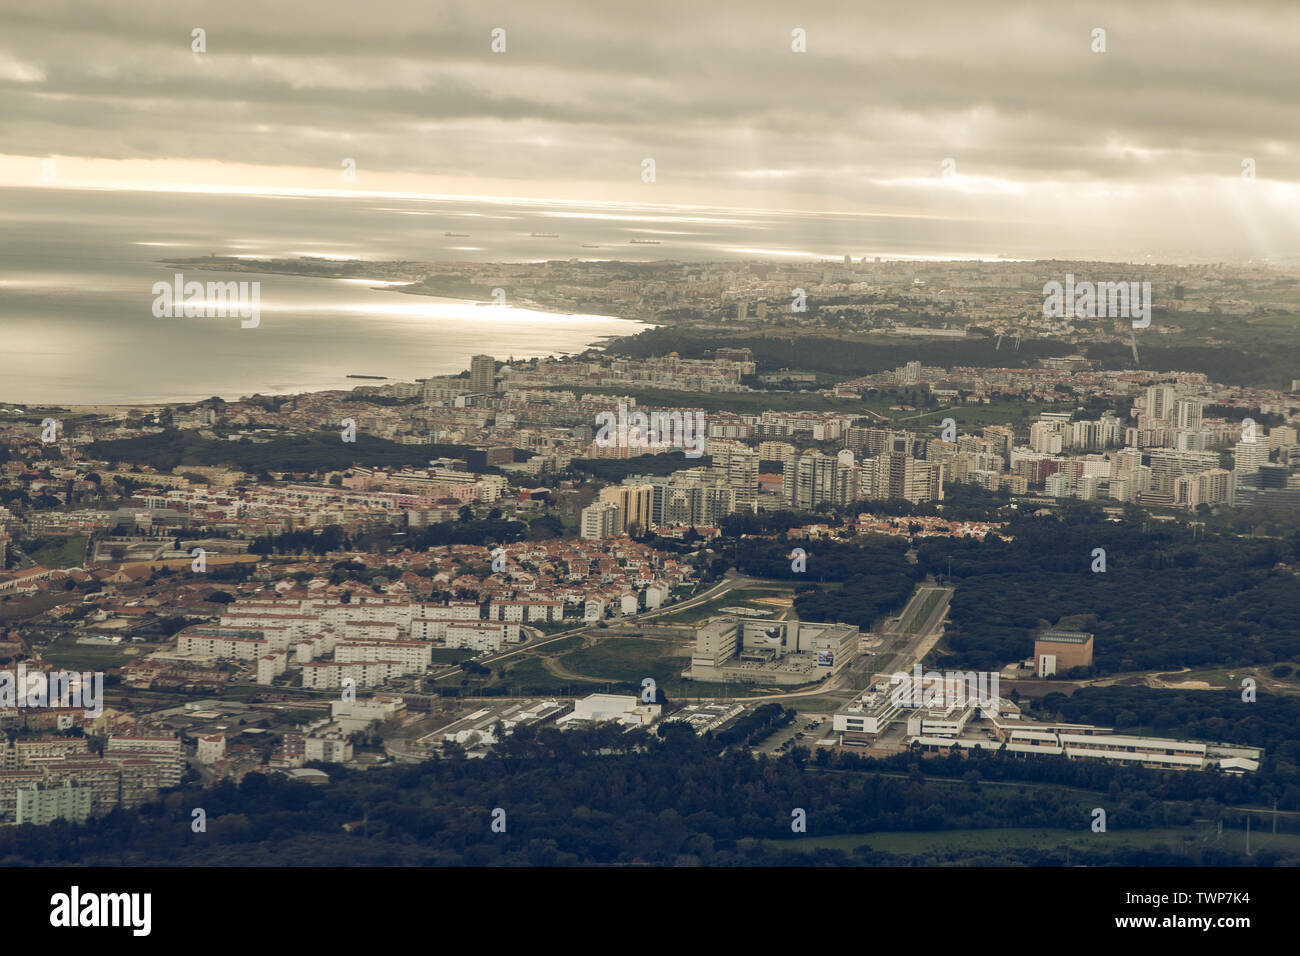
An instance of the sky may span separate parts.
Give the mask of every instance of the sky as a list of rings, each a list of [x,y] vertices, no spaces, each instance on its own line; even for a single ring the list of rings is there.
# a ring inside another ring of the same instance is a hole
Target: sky
[[[1135,233],[1172,258],[1187,240],[1212,241],[1225,257],[1297,261],[1300,249],[1300,3],[1286,2],[915,2],[577,2],[246,0],[191,4],[180,0],[0,0],[0,185],[490,196],[882,215],[1005,223],[1010,246],[1024,224],[1051,225],[1067,248],[1073,230]],[[197,28],[207,49],[195,53]]]

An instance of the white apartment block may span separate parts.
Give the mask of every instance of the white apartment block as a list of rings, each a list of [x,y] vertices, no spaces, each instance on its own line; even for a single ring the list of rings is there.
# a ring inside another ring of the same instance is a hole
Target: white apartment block
[[[334,660],[338,663],[389,661],[399,661],[413,672],[427,670],[431,663],[431,647],[428,643],[404,641],[384,641],[362,642],[345,641],[338,644],[334,653]]]
[[[157,765],[158,771],[159,787],[173,787],[179,785],[185,762],[181,740],[177,737],[145,737],[112,735],[108,738],[104,753],[104,757],[133,758],[143,759]]]
[[[256,683],[263,685],[270,685],[275,677],[282,675],[286,672],[288,656],[286,652],[278,651],[258,657],[257,665]]]
[[[524,601],[493,600],[489,606],[489,619],[495,621],[520,622],[545,622],[560,621],[563,616],[564,603],[560,601],[546,601],[542,600]]]
[[[294,662],[298,664],[306,663],[333,652],[335,648],[337,639],[332,630],[327,630],[310,636],[296,644]]]
[[[669,588],[664,584],[656,582],[648,586],[645,590],[645,605],[647,609],[655,609],[660,607],[667,601],[669,594]]]
[[[501,649],[506,635],[506,624],[495,622],[475,622],[466,621],[450,623],[446,630],[446,647],[451,648],[465,648],[477,651],[496,651]],[[512,626],[518,629],[518,624]]]
[[[269,628],[288,631],[292,638],[304,637],[319,629],[319,620],[317,615],[300,613],[279,613],[238,609],[233,605],[219,618],[219,627],[238,627],[262,630]]]
[[[327,690],[342,687],[345,679],[352,679],[357,687],[377,686],[413,672],[399,660],[386,661],[328,662],[315,662],[303,665],[303,687],[307,689]]]
[[[230,635],[190,634],[181,633],[178,638],[178,651],[183,655],[243,661],[252,661],[271,651],[269,642],[260,637]],[[249,631],[250,634],[259,632]]]
[[[371,640],[394,641],[399,640],[403,635],[402,629],[394,622],[358,620],[347,620],[336,625],[336,632],[341,640]]]
[[[317,761],[331,763],[342,763],[351,760],[353,756],[353,748],[351,743],[345,738],[337,734],[328,734],[321,736],[308,736],[304,742],[305,751],[304,756],[305,761]]]

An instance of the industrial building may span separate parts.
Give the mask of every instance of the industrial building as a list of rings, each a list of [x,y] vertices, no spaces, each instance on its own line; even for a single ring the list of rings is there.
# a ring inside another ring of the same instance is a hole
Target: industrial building
[[[911,675],[897,675],[892,681],[880,680],[832,717],[836,746],[949,753],[982,749],[1026,756],[1062,756],[1072,759],[1093,759],[1157,769],[1218,770],[1233,774],[1258,770],[1264,752],[1258,748],[1165,738],[1116,735],[1111,728],[1056,722],[1031,723],[1023,719],[1016,704],[994,696],[993,702],[963,697],[960,688],[934,699],[914,694]],[[905,722],[905,727],[889,735],[892,726]]]
[[[1093,645],[1094,635],[1090,633],[1059,630],[1047,630],[1037,636],[1034,654],[1038,676],[1047,677],[1059,673],[1065,673],[1076,667],[1091,667],[1093,662]]]

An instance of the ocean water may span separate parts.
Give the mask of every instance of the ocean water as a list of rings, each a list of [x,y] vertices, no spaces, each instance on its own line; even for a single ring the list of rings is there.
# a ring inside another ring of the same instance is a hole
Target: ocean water
[[[646,326],[614,316],[560,315],[404,295],[361,281],[190,270],[185,279],[259,281],[261,318],[257,328],[241,328],[238,318],[155,318],[153,284],[175,274],[160,259],[208,255],[261,257],[307,255],[353,258],[464,261],[533,261],[579,257],[635,260],[836,259],[845,254],[961,258],[998,256],[993,230],[975,226],[936,233],[932,225],[909,220],[788,213],[568,204],[513,200],[266,196],[168,192],[0,188],[0,402],[82,404],[175,401],[354,387],[350,374],[381,375],[396,380],[459,372],[477,352],[517,358],[578,352],[606,336],[634,333]],[[633,238],[658,239],[659,245],[631,244]],[[557,233],[558,238],[535,238],[531,233]]]

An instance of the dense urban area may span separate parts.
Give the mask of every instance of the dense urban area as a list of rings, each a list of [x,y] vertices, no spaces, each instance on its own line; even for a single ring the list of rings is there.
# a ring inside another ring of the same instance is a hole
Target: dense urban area
[[[1179,862],[1300,863],[1300,326],[1300,273],[1268,266],[1167,266],[1081,262],[912,262],[846,257],[842,263],[555,261],[515,264],[189,259],[184,267],[408,282],[394,291],[638,319],[652,327],[574,356],[464,355],[464,373],[403,382],[368,376],[351,390],[125,406],[0,407],[0,862],[332,863]],[[1091,283],[1150,284],[1143,320],[1044,308],[1045,288]]]

